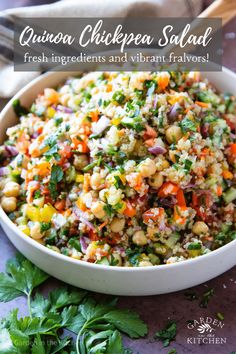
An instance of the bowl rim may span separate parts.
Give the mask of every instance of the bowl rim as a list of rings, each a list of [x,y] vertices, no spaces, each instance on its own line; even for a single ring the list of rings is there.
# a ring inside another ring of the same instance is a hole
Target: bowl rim
[[[220,247],[217,249],[203,255],[173,263],[167,264],[162,264],[155,266],[136,267],[120,266],[114,266],[92,263],[73,258],[56,252],[45,246],[23,233],[13,222],[4,211],[0,204],[0,220],[1,224],[5,224],[13,233],[13,237],[17,236],[31,246],[36,248],[39,251],[60,260],[87,268],[93,269],[97,269],[111,272],[116,271],[120,272],[137,273],[149,271],[161,271],[165,270],[185,267],[189,264],[193,266],[203,260],[209,259],[227,251],[230,247],[236,247],[236,239],[231,241],[225,245]],[[3,118],[8,114],[8,110],[11,109],[13,101],[17,98],[21,97],[24,94],[33,86],[48,77],[62,74],[63,77],[66,73],[68,76],[78,74],[80,71],[71,71],[63,72],[57,71],[59,72],[47,72],[38,76],[27,84],[13,96],[3,108],[0,114],[0,126]],[[234,76],[236,81],[236,73],[223,66],[221,73],[225,72],[229,75]]]

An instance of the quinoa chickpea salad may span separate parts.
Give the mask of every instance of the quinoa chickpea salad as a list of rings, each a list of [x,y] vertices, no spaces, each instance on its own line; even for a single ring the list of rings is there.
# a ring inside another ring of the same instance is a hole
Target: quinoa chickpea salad
[[[56,89],[47,88],[37,98],[29,110],[22,106],[18,100],[14,100],[14,108],[20,123],[7,129],[7,139],[0,148],[0,171],[1,205],[10,218],[26,236],[61,254],[80,260],[98,264],[135,267],[174,263],[208,253],[236,238],[236,101],[234,95],[218,93],[210,83],[197,72],[93,72],[69,79]]]

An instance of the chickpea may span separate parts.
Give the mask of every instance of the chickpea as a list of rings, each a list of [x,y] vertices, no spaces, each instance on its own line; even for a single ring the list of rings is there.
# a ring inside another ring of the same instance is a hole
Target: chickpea
[[[64,106],[66,106],[68,102],[71,97],[71,95],[67,93],[63,93],[65,94],[62,94],[59,98],[60,103]]]
[[[125,225],[125,221],[124,217],[123,219],[116,217],[115,217],[112,221],[110,225],[111,231],[117,233],[121,232],[124,228]]]
[[[147,159],[141,162],[139,166],[139,170],[143,178],[144,177],[149,177],[155,173],[156,171],[156,165],[154,161],[152,159],[148,158]]]
[[[102,183],[102,178],[100,174],[98,173],[93,173],[93,174],[90,179],[90,184],[92,188],[92,189],[96,190],[99,189]]]
[[[166,169],[170,166],[169,162],[165,159],[160,159],[162,160],[159,160],[156,164],[157,171],[162,171]]]
[[[88,162],[89,164],[88,158],[86,154],[83,154],[79,155],[75,155],[74,159],[74,163],[73,163],[76,169],[79,170],[83,169],[84,167],[88,165]]]
[[[197,234],[198,235],[204,234],[208,233],[209,229],[209,228],[205,222],[201,221],[196,221],[198,222],[195,222],[192,228],[193,233]]]
[[[141,246],[146,245],[148,242],[147,237],[145,235],[144,231],[136,231],[134,234],[132,239],[134,244]]]
[[[100,219],[104,217],[105,217],[106,214],[104,210],[105,203],[100,201],[96,201],[98,202],[93,202],[91,207],[91,211],[95,216],[96,217]]]
[[[149,178],[149,182],[148,182],[150,186],[156,189],[160,188],[162,186],[163,182],[163,177],[160,173],[156,173]]]
[[[169,144],[175,143],[179,141],[181,139],[182,135],[182,133],[181,128],[175,125],[171,125],[165,132],[166,138]]]
[[[7,197],[17,197],[19,195],[20,191],[20,185],[17,183],[13,181],[9,181],[11,182],[7,182],[3,190],[3,194]]]
[[[41,232],[41,227],[39,222],[35,222],[33,226],[31,227],[30,231],[30,235],[33,239],[38,240],[42,238],[43,236],[43,234]]]
[[[15,209],[16,211],[17,205],[17,201],[15,197],[3,197],[1,201],[1,205],[5,212],[9,213],[14,211]]]
[[[149,261],[141,261],[139,264],[140,267],[153,266],[153,264]]]

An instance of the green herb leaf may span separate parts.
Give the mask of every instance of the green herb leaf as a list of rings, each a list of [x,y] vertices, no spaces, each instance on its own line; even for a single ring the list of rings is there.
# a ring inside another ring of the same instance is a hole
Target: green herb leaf
[[[175,339],[176,335],[177,327],[177,325],[175,321],[169,321],[164,329],[161,330],[157,332],[156,333],[154,337],[162,341],[164,347],[167,347],[170,343],[171,341]]]
[[[32,347],[32,354],[46,354],[45,348],[43,343],[39,334],[37,334],[35,338],[35,340]]]
[[[0,353],[3,354],[18,354],[18,352],[16,348],[15,348],[11,339],[9,331],[5,328],[1,328],[3,329],[0,329]]]
[[[210,300],[214,294],[214,290],[215,289],[211,288],[210,289],[203,293],[203,295],[201,301],[200,300],[199,306],[203,308],[207,308],[207,306]]]
[[[20,101],[19,99],[15,99],[13,102],[13,107],[15,114],[19,117],[25,115],[27,115],[29,112],[29,110],[23,106],[22,106]]]
[[[33,289],[47,280],[49,276],[37,267],[23,257],[19,255],[14,259],[9,260],[6,266],[6,270],[8,274],[2,273],[0,275],[0,301],[4,302],[8,302],[17,297],[22,296],[22,294],[29,295]]]
[[[71,291],[64,287],[65,288],[59,288],[54,290],[49,293],[49,300],[51,304],[51,309],[54,310],[58,310],[66,306],[71,305],[76,305],[80,303],[87,293],[85,290],[77,290],[75,289],[71,290]]]
[[[116,328],[123,332],[127,334],[132,338],[136,338],[145,336],[147,333],[147,326],[139,317],[137,313],[129,311],[130,310],[122,310],[118,309],[109,312],[104,315],[104,318],[109,321],[108,322],[113,324]]]
[[[106,354],[115,353],[123,353],[124,351],[124,349],[122,343],[122,338],[120,334],[116,329],[109,338],[106,350]]]
[[[52,167],[50,180],[49,185],[49,187],[50,193],[54,201],[57,198],[58,194],[57,188],[57,184],[63,179],[64,173],[61,167],[57,165],[53,165]]]

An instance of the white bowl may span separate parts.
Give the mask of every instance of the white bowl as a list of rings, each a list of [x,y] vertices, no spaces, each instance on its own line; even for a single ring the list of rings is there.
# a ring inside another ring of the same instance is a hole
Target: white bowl
[[[0,222],[9,239],[21,253],[44,271],[61,280],[72,285],[86,289],[103,293],[119,295],[151,295],[171,292],[184,289],[199,284],[219,275],[232,267],[236,264],[236,240],[206,255],[174,264],[150,267],[136,268],[98,265],[76,260],[55,252],[38,243],[20,231],[17,227],[8,217],[0,207]],[[13,99],[20,98],[22,104],[29,107],[37,95],[46,87],[54,87],[68,77],[71,73],[57,72],[45,74],[36,79],[23,88],[6,106],[1,113],[0,118],[0,141],[4,141],[5,133],[6,129],[15,124],[17,120],[12,108]],[[215,72],[203,74],[221,91],[236,93],[236,75],[227,69],[222,72]]]

